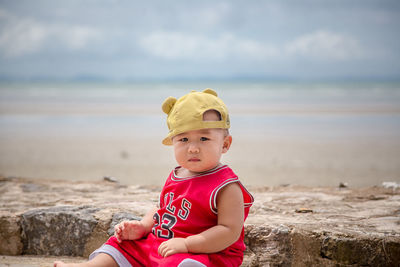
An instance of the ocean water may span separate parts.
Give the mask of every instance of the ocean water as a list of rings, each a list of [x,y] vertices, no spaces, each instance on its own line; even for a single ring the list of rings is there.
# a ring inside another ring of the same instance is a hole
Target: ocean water
[[[0,174],[7,176],[23,176],[62,179],[97,179],[102,175],[101,168],[106,170],[104,174],[116,173],[125,183],[147,183],[143,180],[130,177],[136,175],[129,165],[150,175],[149,166],[141,157],[150,158],[152,153],[157,154],[157,148],[167,131],[165,117],[160,108],[162,101],[169,96],[179,97],[192,90],[202,90],[209,87],[215,89],[229,108],[232,127],[231,132],[238,147],[231,151],[241,155],[227,157],[247,179],[247,183],[257,185],[273,185],[287,183],[311,185],[333,185],[341,181],[348,182],[358,186],[380,184],[383,180],[400,181],[400,83],[348,83],[240,82],[183,82],[175,83],[0,83]],[[119,159],[101,158],[101,153],[112,153],[113,144],[127,159],[119,165]],[[173,164],[173,159],[154,161],[152,170],[164,171]],[[67,170],[76,169],[80,164],[89,166],[77,174]],[[78,162],[69,159],[78,153],[87,155]],[[92,145],[83,150],[83,143]],[[70,151],[75,143],[78,149]],[[95,166],[96,172],[90,170],[90,166]],[[125,172],[112,170],[126,168]],[[128,144],[121,148],[120,142]],[[148,141],[148,148],[142,147]],[[163,152],[162,156],[172,156]],[[157,184],[156,179],[148,179]],[[141,163],[129,164],[129,161]]]

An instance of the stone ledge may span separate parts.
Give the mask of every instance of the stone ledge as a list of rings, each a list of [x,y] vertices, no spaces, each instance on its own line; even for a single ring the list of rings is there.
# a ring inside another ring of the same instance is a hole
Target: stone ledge
[[[64,256],[60,257],[60,256],[26,255],[12,256],[0,255],[0,266],[3,267],[53,267],[56,260],[60,260],[66,263],[77,263],[84,262],[87,260],[82,257],[72,257]]]
[[[245,227],[245,239],[247,250],[243,266],[393,266],[400,265],[400,189],[387,189],[379,187],[355,189],[313,188],[290,186],[271,188],[249,188],[256,200],[252,208]],[[0,178],[0,255],[21,255],[25,254],[55,256],[86,256],[104,242],[112,232],[113,225],[124,219],[139,219],[148,209],[156,204],[160,187],[124,186],[117,183],[103,182],[95,183]]]

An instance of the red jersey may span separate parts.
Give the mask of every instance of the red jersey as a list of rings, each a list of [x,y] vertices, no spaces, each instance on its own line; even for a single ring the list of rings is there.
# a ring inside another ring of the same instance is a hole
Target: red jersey
[[[238,183],[242,191],[244,202],[244,218],[246,219],[253,201],[253,197],[240,182],[236,174],[227,165],[223,165],[216,168],[195,176],[182,178],[176,176],[176,170],[171,172],[164,186],[160,196],[160,208],[154,216],[156,223],[151,231],[156,237],[168,239],[176,237],[180,237],[184,238],[189,236],[198,234],[216,225],[218,221],[218,213],[216,204],[218,192],[225,186],[231,183]],[[233,244],[220,253],[234,254],[242,256],[245,249],[244,240],[244,230],[243,228],[240,238]]]
[[[242,190],[244,202],[244,214],[246,219],[253,201],[251,194],[246,190],[232,170],[228,166],[224,165],[192,177],[179,178],[175,175],[175,171],[171,172],[162,190],[159,203],[160,207],[154,216],[156,222],[151,232],[146,237],[136,240],[125,240],[119,243],[113,235],[102,247],[92,253],[91,258],[100,253],[105,253],[111,255],[120,267],[131,266],[178,266],[186,260],[190,259],[202,266],[240,266],[243,260],[244,242],[244,229],[236,242],[224,250],[217,253],[205,254],[179,253],[164,258],[157,253],[160,244],[170,238],[179,237],[183,238],[200,233],[216,225],[218,212],[216,204],[218,192],[225,186],[231,183],[238,183]]]

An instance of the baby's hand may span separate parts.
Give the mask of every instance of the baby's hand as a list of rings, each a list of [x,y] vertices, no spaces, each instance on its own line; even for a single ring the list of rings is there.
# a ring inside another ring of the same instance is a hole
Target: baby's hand
[[[188,253],[188,249],[186,245],[185,240],[184,238],[173,238],[160,244],[158,251],[159,254],[164,257],[167,257],[177,253]]]
[[[144,225],[139,221],[124,221],[115,226],[114,236],[115,236],[118,242],[122,242],[122,240],[136,240],[141,238],[146,234],[146,230]]]

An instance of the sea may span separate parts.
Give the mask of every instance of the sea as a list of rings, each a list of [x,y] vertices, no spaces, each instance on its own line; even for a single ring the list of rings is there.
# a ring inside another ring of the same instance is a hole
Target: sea
[[[273,186],[295,184],[310,186],[336,186],[341,183],[356,187],[380,185],[384,182],[400,183],[400,82],[306,82],[230,81],[226,82],[206,81],[196,82],[184,81],[177,82],[0,82],[0,175],[4,177],[17,177],[78,180],[100,180],[106,177],[112,177],[125,184],[162,184],[167,174],[175,165],[172,150],[161,145],[161,141],[168,131],[165,121],[166,116],[161,109],[162,101],[169,96],[179,97],[193,90],[199,91],[209,88],[214,89],[228,106],[231,119],[231,133],[234,141],[231,150],[224,158],[240,175],[247,184],[258,186]]]

